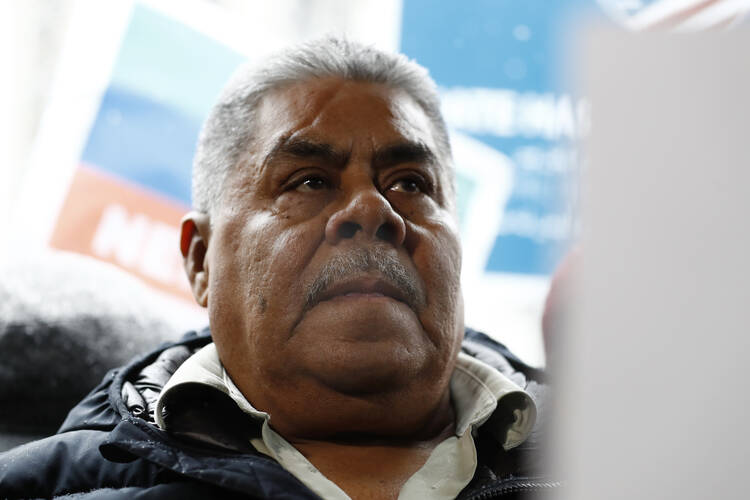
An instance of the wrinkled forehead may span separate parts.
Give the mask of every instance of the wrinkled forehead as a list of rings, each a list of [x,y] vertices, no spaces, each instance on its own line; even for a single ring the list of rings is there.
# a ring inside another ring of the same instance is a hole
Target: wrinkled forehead
[[[385,84],[347,80],[331,77],[298,82],[275,89],[267,93],[259,104],[252,150],[257,159],[267,156],[280,141],[292,138],[303,138],[310,141],[324,143],[341,150],[350,150],[356,145],[360,147],[369,142],[373,150],[398,143],[413,144],[429,152],[446,175],[450,177],[450,159],[440,147],[435,127],[420,105],[405,91]]]

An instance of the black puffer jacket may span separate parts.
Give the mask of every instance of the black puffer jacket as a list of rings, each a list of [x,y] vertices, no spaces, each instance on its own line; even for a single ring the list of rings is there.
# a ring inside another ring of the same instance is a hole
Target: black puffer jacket
[[[189,407],[176,409],[181,415],[174,432],[166,433],[153,424],[153,408],[161,388],[178,366],[194,352],[211,341],[210,332],[205,330],[199,334],[189,333],[181,342],[164,346],[122,368],[112,370],[96,388],[69,413],[58,434],[0,454],[0,498],[62,497],[119,499],[144,498],[253,498],[298,499],[318,498],[315,494],[273,460],[255,451],[249,443],[248,418],[231,400],[210,389],[199,397],[192,396]],[[541,373],[521,362],[504,347],[480,333],[467,330],[462,350],[500,370],[529,392],[538,404],[538,426],[527,441],[506,453],[491,434],[507,425],[493,417],[481,427],[476,439],[479,462],[475,476],[459,498],[528,498],[535,495],[554,496],[558,483],[543,477],[538,470],[538,428],[545,415],[544,396],[547,389],[541,382]],[[220,423],[206,416],[222,415]]]

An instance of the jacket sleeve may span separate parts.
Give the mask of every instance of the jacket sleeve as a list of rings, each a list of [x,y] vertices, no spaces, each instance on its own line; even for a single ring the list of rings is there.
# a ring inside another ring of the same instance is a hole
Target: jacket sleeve
[[[85,493],[68,495],[56,498],[56,500],[143,500],[166,499],[193,500],[202,500],[214,498],[221,498],[222,500],[247,499],[247,496],[224,490],[219,491],[214,486],[195,482],[176,482],[172,483],[162,484],[147,487],[133,487],[100,489]]]
[[[102,488],[117,488],[152,485],[158,472],[157,468],[147,462],[140,460],[125,464],[114,463],[106,460],[99,451],[99,446],[108,433],[96,430],[80,430],[55,435],[44,439],[26,444],[0,454],[0,498],[16,498],[53,497],[86,492]]]

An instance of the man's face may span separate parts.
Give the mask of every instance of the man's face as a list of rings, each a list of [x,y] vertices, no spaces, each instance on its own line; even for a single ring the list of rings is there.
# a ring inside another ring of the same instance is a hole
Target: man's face
[[[271,412],[272,422],[283,429],[287,420],[326,418],[322,406],[335,406],[345,400],[349,410],[366,412],[371,398],[416,399],[406,404],[432,405],[445,396],[463,331],[463,306],[459,288],[460,250],[452,207],[452,191],[445,159],[440,157],[431,124],[420,107],[406,93],[381,85],[330,78],[313,80],[278,89],[263,98],[254,128],[255,136],[247,154],[227,180],[221,202],[212,217],[205,264],[208,279],[207,298],[211,328],[223,364],[244,395],[258,408]]]

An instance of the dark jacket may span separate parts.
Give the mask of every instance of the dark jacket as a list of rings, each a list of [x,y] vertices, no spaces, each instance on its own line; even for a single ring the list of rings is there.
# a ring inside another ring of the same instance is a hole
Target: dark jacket
[[[153,409],[160,390],[178,366],[194,352],[211,341],[208,329],[198,334],[191,332],[179,343],[165,345],[122,368],[110,371],[96,388],[71,411],[56,435],[18,447],[0,455],[0,498],[59,497],[69,495],[73,498],[258,498],[295,499],[318,498],[315,494],[272,459],[255,451],[249,443],[250,434],[258,425],[249,425],[247,416],[227,396],[209,388],[197,395],[193,391],[184,408],[170,406],[171,432],[164,432],[154,424]],[[554,493],[559,483],[546,479],[539,471],[538,430],[546,412],[544,401],[547,388],[541,381],[542,373],[524,364],[504,347],[481,333],[467,330],[462,350],[500,370],[531,394],[538,406],[538,423],[528,440],[509,452],[504,451],[493,434],[504,430],[509,423],[501,421],[498,412],[480,428],[476,440],[479,463],[474,478],[458,498],[528,498],[530,493]]]

